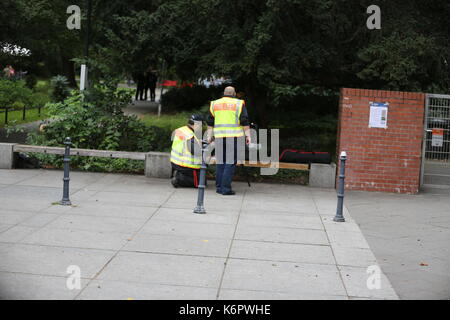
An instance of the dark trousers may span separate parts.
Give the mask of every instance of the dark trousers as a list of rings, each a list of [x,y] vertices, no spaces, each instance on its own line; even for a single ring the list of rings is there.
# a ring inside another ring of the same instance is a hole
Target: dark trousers
[[[144,91],[144,87],[139,85],[138,85],[136,90],[135,99],[136,100],[143,100]]]
[[[155,101],[156,93],[155,94],[156,88],[156,82],[155,84],[151,84],[149,85],[150,93],[150,97],[151,101]]]
[[[215,140],[216,169],[216,191],[219,193],[227,193],[232,191],[231,183],[236,169],[236,164],[238,157],[238,152],[242,144],[242,140],[239,138],[219,138]]]

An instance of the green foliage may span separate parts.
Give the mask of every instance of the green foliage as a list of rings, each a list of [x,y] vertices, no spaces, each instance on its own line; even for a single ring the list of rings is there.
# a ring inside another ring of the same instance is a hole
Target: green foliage
[[[13,81],[5,79],[0,79],[0,108],[8,107],[21,108],[24,106],[28,107],[43,106],[49,101],[48,95],[44,92],[35,91],[28,88],[23,80],[17,81]]]
[[[31,74],[32,75],[27,75],[25,78],[25,82],[27,87],[31,89],[32,89],[36,86],[37,82],[37,80],[36,76]]]
[[[171,144],[171,130],[152,126],[147,126],[134,116],[125,116],[119,108],[126,105],[131,98],[131,93],[127,90],[112,90],[106,87],[99,86],[92,89],[86,96],[79,92],[73,90],[70,96],[62,102],[50,103],[46,106],[48,114],[53,120],[42,132],[29,135],[27,142],[34,145],[63,146],[63,142],[66,137],[71,137],[73,148],[146,152],[151,151],[169,151]],[[95,170],[99,169],[109,171],[115,170],[124,171],[129,170],[133,172],[141,169],[142,165],[132,161],[105,159],[85,157],[80,157],[73,165],[84,170]],[[35,155],[42,162],[59,167],[61,163],[59,158]],[[95,96],[97,100],[90,100]]]
[[[13,81],[4,79],[0,79],[0,107],[13,107],[14,104],[29,105],[32,103],[32,97],[33,93],[31,89],[27,88],[24,81]]]
[[[68,82],[66,77],[64,76],[58,75],[50,79],[52,100],[56,102],[61,102],[68,97],[70,92],[69,87],[69,82]]]

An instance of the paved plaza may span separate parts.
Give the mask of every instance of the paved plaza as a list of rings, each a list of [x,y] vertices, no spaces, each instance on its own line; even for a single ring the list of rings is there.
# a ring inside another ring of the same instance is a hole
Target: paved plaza
[[[246,183],[233,183],[237,194],[229,197],[216,194],[211,180],[205,196],[206,215],[194,214],[197,189],[174,189],[166,179],[151,179],[137,175],[72,172],[70,181],[72,206],[61,206],[55,203],[62,198],[62,170],[0,170],[0,298],[6,299],[399,299],[384,273],[379,274],[380,287],[374,289],[366,268],[379,265],[359,227],[344,208],[345,223],[333,222],[336,206],[336,192],[332,189],[321,189],[292,185],[255,183],[249,188]],[[81,284],[80,289],[71,287],[74,266],[80,270]]]

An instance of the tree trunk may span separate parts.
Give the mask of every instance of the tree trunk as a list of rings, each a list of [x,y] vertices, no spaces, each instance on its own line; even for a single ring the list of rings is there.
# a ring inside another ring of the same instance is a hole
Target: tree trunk
[[[61,54],[62,73],[68,80],[70,86],[73,87],[77,87],[77,84],[75,78],[75,71],[74,62],[69,59],[71,58],[64,56],[66,55]]]
[[[251,119],[257,122],[258,126],[261,128],[267,128],[268,122],[267,113],[266,109],[268,96],[267,95],[267,89],[258,83],[256,76],[250,76],[244,80],[244,86],[247,98],[247,110]]]

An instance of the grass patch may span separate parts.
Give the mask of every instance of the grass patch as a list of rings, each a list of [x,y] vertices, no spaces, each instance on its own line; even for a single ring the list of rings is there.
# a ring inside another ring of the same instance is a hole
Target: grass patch
[[[49,116],[47,116],[45,108],[41,108],[41,114],[39,115],[37,107],[36,109],[27,109],[26,111],[25,120],[22,119],[23,115],[23,111],[21,110],[12,111],[8,111],[8,125],[17,124],[15,125],[20,124],[32,122],[34,121],[46,119]],[[5,127],[5,112],[0,112],[0,128],[1,128]]]
[[[148,126],[154,126],[162,128],[169,129],[172,131],[187,124],[188,120],[192,113],[190,112],[180,112],[182,113],[170,114],[165,114],[158,117],[157,114],[147,114],[140,119]]]

